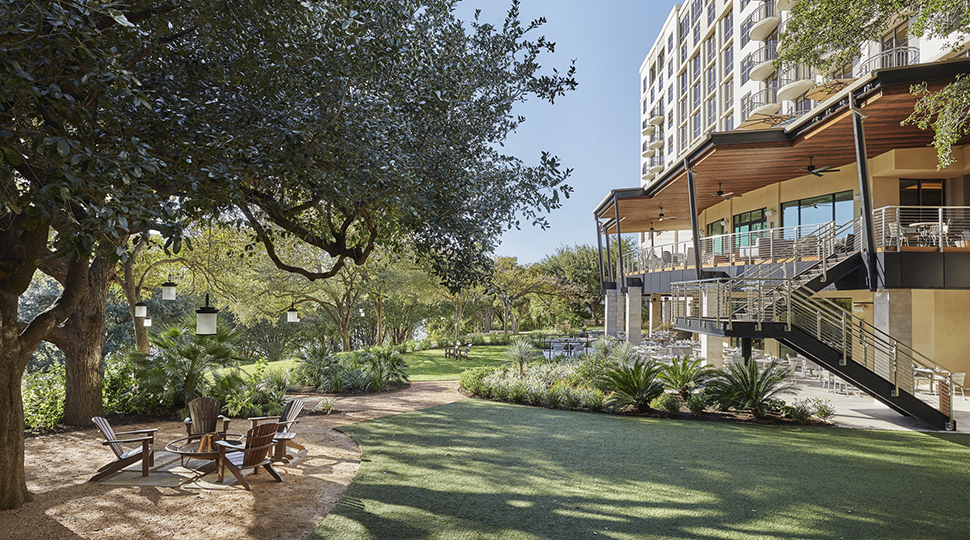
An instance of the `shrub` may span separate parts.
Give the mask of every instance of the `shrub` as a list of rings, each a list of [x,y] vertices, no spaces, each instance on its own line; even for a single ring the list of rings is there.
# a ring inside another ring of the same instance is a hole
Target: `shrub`
[[[375,392],[381,392],[392,386],[400,386],[406,384],[409,380],[405,370],[407,366],[399,352],[391,348],[375,348],[363,354],[362,366],[366,372],[366,389]]]
[[[587,390],[584,394],[584,401],[586,407],[593,411],[601,411],[605,406],[606,396],[602,390],[595,388],[597,389]]]
[[[663,393],[655,400],[656,408],[661,409],[665,411],[672,416],[678,414],[680,411],[682,400],[678,395],[674,394]]]
[[[631,365],[638,361],[642,360],[642,355],[636,348],[628,342],[619,342],[618,344],[614,345],[610,351],[609,358],[618,364]]]
[[[775,359],[761,371],[753,361],[746,365],[732,364],[725,369],[719,370],[707,386],[707,391],[712,400],[721,407],[731,407],[739,411],[749,410],[757,419],[765,418],[770,406],[769,401],[783,394],[793,393],[795,386],[788,369],[782,366]]]
[[[611,408],[616,409],[631,407],[642,413],[651,411],[650,403],[663,393],[664,385],[656,378],[661,366],[651,361],[647,361],[637,358],[632,365],[624,364],[606,372],[599,382],[601,389],[613,392],[608,402]]]
[[[809,399],[814,415],[822,420],[827,420],[836,414],[836,410],[830,401],[815,397]]]
[[[796,400],[789,406],[785,406],[782,412],[784,416],[792,419],[801,424],[808,423],[812,417],[812,407],[809,399],[803,400]]]
[[[102,389],[103,406],[105,415],[110,415],[118,413],[137,413],[142,411],[138,410],[137,402],[135,398],[137,394],[136,389],[132,384],[133,376],[133,367],[127,352],[123,354],[109,354],[104,358]]]
[[[664,365],[658,377],[666,386],[666,388],[677,391],[683,401],[687,401],[690,397],[692,390],[712,377],[716,371],[712,366],[702,366],[703,358],[691,359],[687,356],[673,358],[670,364]]]
[[[537,383],[528,385],[527,390],[527,396],[529,403],[535,406],[542,406],[546,395],[546,390],[543,385]]]
[[[597,380],[601,378],[607,371],[617,366],[615,361],[605,356],[601,356],[597,354],[589,354],[580,357],[580,361],[576,367],[572,378],[573,384],[592,387],[595,386]]]
[[[35,432],[40,432],[52,429],[63,419],[65,394],[65,367],[61,364],[52,364],[42,371],[24,374],[21,386],[23,402],[25,428]]]
[[[264,384],[268,362],[264,360],[258,362],[253,372],[244,378],[239,370],[234,370],[221,377],[214,387],[216,398],[224,403],[224,408],[229,416],[236,417],[275,416],[282,412],[284,403],[285,386],[282,390],[268,387]],[[241,378],[243,382],[239,384],[237,378]],[[220,390],[226,390],[226,394],[221,394]]]
[[[593,355],[605,359],[609,357],[613,347],[616,342],[611,338],[605,335],[598,337],[592,344]]]
[[[693,416],[700,418],[708,404],[708,395],[703,391],[690,395],[686,403]]]
[[[545,398],[548,408],[552,409],[556,409],[560,408],[564,400],[564,394],[562,385],[557,384],[550,388],[547,393]]]
[[[514,403],[521,403],[525,401],[528,395],[527,390],[522,381],[514,381],[509,384],[507,393],[508,399]]]
[[[571,410],[576,410],[583,406],[584,399],[584,392],[575,389],[565,388],[564,391],[564,405]]]
[[[276,368],[267,371],[264,376],[260,384],[261,388],[265,391],[283,396],[290,387],[290,382],[291,374],[289,370],[285,370],[281,368]]]
[[[318,403],[313,409],[313,412],[318,413],[329,415],[334,411],[334,406],[335,402],[334,398],[325,398]]]
[[[327,381],[334,366],[339,363],[337,359],[326,346],[315,344],[310,349],[294,370],[293,378],[295,383],[317,387],[323,385]]]
[[[484,366],[465,370],[459,376],[460,387],[473,396],[482,394],[483,386],[483,379],[497,370],[497,368]]]

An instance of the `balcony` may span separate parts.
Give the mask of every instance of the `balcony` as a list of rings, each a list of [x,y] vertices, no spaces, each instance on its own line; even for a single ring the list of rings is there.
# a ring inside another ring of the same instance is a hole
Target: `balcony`
[[[778,12],[783,11],[791,11],[801,0],[777,0],[776,5],[776,9]]]
[[[742,117],[746,119],[755,114],[772,115],[777,113],[780,109],[780,104],[777,95],[777,88],[773,87],[769,87],[752,94],[749,99],[743,104],[742,111]]]
[[[651,181],[655,177],[654,173],[650,171],[651,163],[643,163],[641,171],[642,174],[641,179],[647,182]]]
[[[916,251],[929,252],[970,251],[970,207],[960,206],[930,207],[910,206],[889,206],[873,210],[873,227],[875,234],[876,247],[886,251]]]
[[[664,120],[664,110],[662,106],[654,107],[649,114],[649,123],[655,126],[662,125]]]
[[[664,145],[664,138],[662,132],[655,132],[648,141],[650,148],[655,149],[662,149]]]
[[[648,140],[643,142],[642,147],[642,151],[641,156],[644,158],[649,158],[653,157],[656,152],[656,150],[650,147],[650,141]]]
[[[648,136],[652,134],[656,128],[654,125],[650,124],[649,120],[644,120],[642,123],[642,132],[641,132],[643,136]]]
[[[748,57],[752,65],[749,76],[751,80],[762,81],[769,77],[774,71],[774,67],[772,63],[777,57],[777,41],[770,41],[760,48],[751,53]]]
[[[919,63],[919,48],[915,47],[897,47],[880,52],[874,55],[859,64],[859,74],[860,77],[876,70],[914,65]]]
[[[747,21],[750,25],[749,32],[750,39],[756,41],[762,41],[769,36],[774,29],[778,27],[781,19],[773,1],[763,1],[748,18]]]
[[[814,72],[810,67],[799,65],[786,71],[780,75],[778,85],[778,100],[793,100],[797,98],[814,86],[815,82],[815,76]]]
[[[662,154],[661,154],[654,157],[651,162],[650,172],[655,173],[659,173],[663,171],[665,167],[664,164],[664,159]]]

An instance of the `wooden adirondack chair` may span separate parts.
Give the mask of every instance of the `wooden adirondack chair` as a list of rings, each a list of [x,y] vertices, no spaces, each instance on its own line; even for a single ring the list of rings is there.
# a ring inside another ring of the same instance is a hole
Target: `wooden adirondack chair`
[[[106,419],[102,417],[95,417],[91,419],[106,439],[102,444],[110,446],[116,456],[116,460],[109,463],[98,469],[97,473],[88,481],[98,481],[116,472],[133,463],[142,461],[142,476],[148,476],[150,467],[154,466],[154,433],[158,429],[139,430],[115,433]],[[129,450],[124,450],[121,443],[140,443],[140,447],[136,447]],[[138,437],[119,439],[118,435],[138,435]]]
[[[200,397],[189,402],[188,407],[190,416],[184,420],[186,431],[188,436],[194,438],[198,438],[207,433],[220,433],[225,434],[228,430],[230,420],[220,414],[221,406],[220,402],[214,398],[206,397]]]
[[[219,470],[218,479],[221,484],[223,480],[225,471],[227,467],[244,488],[251,491],[251,486],[242,473],[242,469],[253,468],[255,474],[259,467],[263,467],[278,481],[282,482],[282,477],[272,466],[272,459],[268,456],[270,449],[274,447],[274,438],[279,427],[277,423],[264,423],[253,428],[247,433],[244,446],[235,446],[226,441],[216,441],[219,451]]]
[[[460,359],[464,359],[466,360],[468,359],[468,355],[473,344],[469,343],[465,349],[464,352],[456,352],[455,356]]]
[[[285,453],[285,447],[295,448],[298,451],[306,450],[304,446],[294,441],[295,434],[292,427],[295,423],[299,421],[297,417],[305,406],[305,400],[297,398],[288,402],[285,406],[280,416],[256,417],[248,419],[252,422],[253,429],[262,422],[271,421],[276,422],[278,426],[277,432],[275,437],[277,444],[273,457],[274,462],[280,461],[287,463],[294,457],[290,454]]]

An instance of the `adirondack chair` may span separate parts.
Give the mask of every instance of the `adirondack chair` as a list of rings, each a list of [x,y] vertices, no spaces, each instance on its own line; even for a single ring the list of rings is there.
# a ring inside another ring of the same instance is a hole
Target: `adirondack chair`
[[[99,468],[97,472],[89,481],[98,481],[116,472],[133,463],[142,461],[142,476],[148,476],[150,467],[154,466],[154,434],[157,429],[139,430],[115,433],[107,420],[102,417],[95,417],[91,419],[106,439],[102,444],[110,446],[116,456],[115,460]],[[127,450],[123,450],[122,443],[140,443],[140,446]],[[137,437],[123,439],[119,439],[118,435],[137,435]]]
[[[468,360],[468,355],[473,344],[469,343],[463,352],[455,351],[457,352],[455,354],[456,358]]]
[[[220,414],[221,406],[220,402],[214,398],[204,397],[200,397],[189,402],[188,407],[190,416],[184,420],[187,435],[192,438],[198,438],[207,433],[220,433],[225,434],[228,430],[230,420]]]
[[[459,357],[460,343],[457,343],[453,349],[445,349],[445,356],[448,357]]]
[[[256,417],[248,419],[252,422],[253,429],[262,422],[271,421],[276,422],[279,427],[275,436],[277,446],[274,452],[273,461],[288,463],[294,456],[285,452],[286,447],[294,448],[298,451],[306,450],[304,446],[294,441],[295,435],[292,426],[299,421],[297,417],[305,406],[305,400],[297,398],[288,402],[279,416]]]
[[[255,475],[259,467],[263,467],[278,481],[282,482],[282,477],[272,466],[272,459],[267,455],[274,446],[274,440],[278,427],[278,423],[263,423],[248,431],[245,441],[244,446],[236,446],[226,441],[215,441],[219,451],[219,468],[218,479],[220,483],[223,481],[226,468],[230,471],[245,489],[251,491],[251,484],[244,478],[242,470],[253,467]]]

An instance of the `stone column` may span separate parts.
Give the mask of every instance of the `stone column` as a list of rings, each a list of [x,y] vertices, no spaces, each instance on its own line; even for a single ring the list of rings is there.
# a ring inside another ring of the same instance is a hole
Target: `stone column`
[[[649,319],[648,323],[649,327],[649,334],[652,335],[655,329],[657,329],[662,323],[662,311],[661,313],[662,303],[659,296],[655,297],[651,296],[648,309],[648,315]]]
[[[701,346],[700,356],[706,359],[706,364],[713,366],[719,369],[723,367],[723,350],[724,338],[715,335],[699,334],[699,339]],[[698,306],[702,311],[702,316],[714,318],[718,307],[715,300],[716,296],[705,291],[701,297],[702,306]]]
[[[616,337],[618,329],[618,324],[617,324],[619,309],[618,302],[619,298],[615,289],[607,289],[605,297],[605,307],[604,322],[606,335]]]
[[[640,287],[628,287],[628,292],[626,296],[626,319],[625,324],[627,341],[632,345],[637,346],[641,344],[642,310],[642,296]]]

